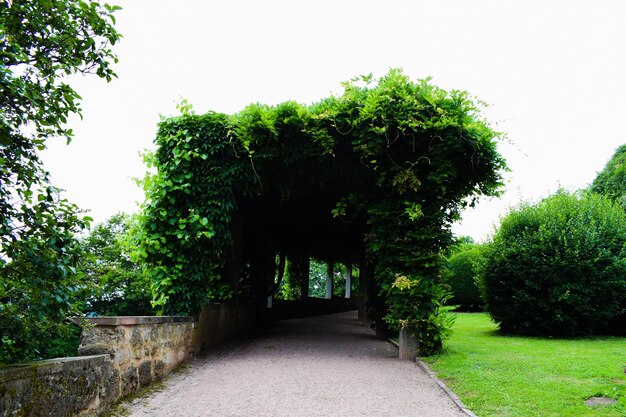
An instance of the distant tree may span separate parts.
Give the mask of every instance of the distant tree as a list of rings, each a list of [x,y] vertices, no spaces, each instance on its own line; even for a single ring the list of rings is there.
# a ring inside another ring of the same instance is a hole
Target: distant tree
[[[130,255],[131,250],[127,247],[130,216],[124,213],[117,213],[104,222],[95,226],[91,233],[82,240],[85,253],[79,265],[80,272],[84,275],[86,282],[90,283],[91,293],[87,298],[85,312],[101,315],[152,315],[150,282],[146,276],[142,273],[140,265],[132,261]]]
[[[616,151],[605,167],[597,176],[589,188],[593,192],[604,195],[618,202],[622,207],[626,208],[626,145],[621,145]]]
[[[328,269],[328,264],[311,258],[309,265],[309,296],[317,298],[325,298],[326,294],[326,285]],[[286,300],[296,300],[300,299],[300,282],[292,278],[302,274],[298,269],[298,262],[288,262],[284,279],[277,297]],[[346,266],[341,263],[333,263],[333,295],[336,297],[344,297],[346,289]],[[357,266],[353,265],[351,285],[353,298],[358,294],[359,270]]]
[[[319,298],[325,298],[326,294],[326,287],[328,267],[327,269],[327,263],[311,259],[310,265],[309,276],[309,296]]]
[[[309,297],[325,298],[328,272],[328,263],[312,259],[310,263],[310,276]],[[340,263],[333,263],[333,295],[339,297],[344,296],[345,292],[345,284],[346,266]]]
[[[471,236],[467,236],[463,235],[465,236],[460,236],[455,238],[452,247],[457,247],[461,246],[465,244],[474,244],[476,243],[472,237]]]
[[[85,74],[93,73],[109,81],[115,75],[109,64],[118,61],[109,48],[121,37],[112,26],[115,22],[112,14],[118,7],[77,0],[0,0],[0,336],[0,363],[14,362],[41,357],[50,338],[61,332],[64,318],[75,311],[72,297],[80,290],[75,265],[81,250],[74,236],[88,225],[89,217],[81,218],[77,207],[61,197],[59,190],[52,185],[38,155],[46,146],[46,139],[60,136],[69,142],[73,131],[65,126],[69,115],[80,114],[80,95],[65,82],[67,76],[78,73]]]
[[[478,285],[477,285],[480,274],[483,261],[481,251],[481,245],[469,243],[463,243],[452,250],[452,254],[448,258],[444,270],[444,280],[450,287],[452,296],[448,303],[452,305],[458,305],[458,310],[467,311],[478,311],[482,309],[483,303]]]
[[[470,236],[458,236],[453,239],[449,247],[444,251],[443,250],[443,255],[449,258],[454,254],[463,251],[468,248],[472,247],[475,243],[474,239]]]

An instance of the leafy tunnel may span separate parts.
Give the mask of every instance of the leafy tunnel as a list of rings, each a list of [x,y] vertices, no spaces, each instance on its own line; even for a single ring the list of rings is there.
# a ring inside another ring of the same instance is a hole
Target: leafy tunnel
[[[443,326],[441,306],[448,292],[440,280],[440,254],[452,240],[450,228],[462,208],[473,204],[480,195],[497,195],[506,163],[496,150],[498,135],[481,116],[481,105],[466,92],[441,90],[426,80],[412,81],[397,69],[380,78],[360,77],[344,84],[344,93],[307,106],[291,102],[273,106],[253,104],[233,116],[211,112],[200,116],[189,112],[161,121],[156,141],[157,151],[146,158],[151,170],[144,180],[146,198],[136,229],[140,252],[152,278],[155,301],[166,313],[193,314],[208,300],[233,300],[257,305],[260,317],[277,272],[289,258],[294,280],[309,258],[360,265],[369,319],[381,333],[404,325],[417,335],[425,352],[440,349]]]

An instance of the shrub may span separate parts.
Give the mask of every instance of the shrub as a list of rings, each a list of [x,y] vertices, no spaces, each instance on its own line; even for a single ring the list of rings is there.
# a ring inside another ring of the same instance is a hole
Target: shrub
[[[479,245],[466,244],[461,247],[459,251],[454,252],[448,257],[446,267],[444,273],[444,280],[450,287],[452,294],[449,304],[458,306],[457,310],[468,311],[477,311],[482,310],[483,303],[477,283],[479,276],[482,257]]]
[[[608,198],[593,194],[572,194],[560,191],[535,205],[524,205],[505,216],[499,229],[485,251],[484,290],[487,309],[503,331],[537,335],[574,336],[607,331],[609,321],[616,319],[626,309],[626,227],[626,214]]]
[[[419,338],[419,353],[425,356],[431,355],[441,350],[445,339],[449,336],[454,319],[443,307],[450,297],[449,291],[442,285],[428,281],[420,276],[412,276],[396,275],[394,282],[383,288],[384,293],[390,302],[390,310],[385,319],[393,331],[397,332],[401,327],[410,329],[416,327]],[[417,317],[409,320],[394,320],[394,317]],[[409,302],[399,303],[400,299],[409,300]],[[424,315],[423,311],[432,312],[428,315]]]

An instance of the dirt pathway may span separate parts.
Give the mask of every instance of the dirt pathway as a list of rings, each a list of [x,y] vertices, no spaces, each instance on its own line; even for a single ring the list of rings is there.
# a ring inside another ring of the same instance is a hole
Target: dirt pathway
[[[240,344],[231,344],[205,357],[194,361],[188,369],[167,379],[163,390],[135,400],[129,408],[133,417],[205,416],[242,417],[383,416],[464,417],[461,412],[428,375],[411,362],[403,362],[397,359],[397,349],[387,342],[376,339],[371,330],[362,325],[356,318],[356,312],[351,312],[305,319],[280,321],[262,337]]]

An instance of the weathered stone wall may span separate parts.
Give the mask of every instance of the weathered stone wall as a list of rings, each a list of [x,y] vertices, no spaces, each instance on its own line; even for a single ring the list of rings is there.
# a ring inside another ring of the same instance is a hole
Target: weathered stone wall
[[[201,313],[197,321],[190,317],[102,317],[86,319],[88,325],[84,328],[79,351],[82,357],[54,359],[0,368],[0,417],[79,416],[96,416],[105,412],[119,399],[167,375],[177,366],[203,349],[209,349],[228,339],[250,333],[255,326],[255,313],[252,307],[218,303],[208,305]]]
[[[191,317],[100,317],[87,319],[88,325],[83,331],[79,351],[80,355],[111,354],[114,369],[119,373],[119,391],[123,397],[147,385],[152,381],[161,379],[181,363],[193,356],[195,352],[193,342],[196,323]]]
[[[136,391],[154,381],[163,378],[177,366],[194,355],[194,333],[197,325],[192,317],[103,317],[85,319],[89,323],[83,330],[79,351],[81,357],[46,360],[0,368],[0,417],[79,416],[96,416],[106,411],[120,398]]]
[[[108,409],[119,397],[119,376],[108,354],[82,357],[54,359],[0,368],[0,417],[79,416],[97,415],[100,410]]]

